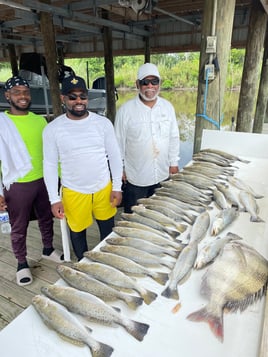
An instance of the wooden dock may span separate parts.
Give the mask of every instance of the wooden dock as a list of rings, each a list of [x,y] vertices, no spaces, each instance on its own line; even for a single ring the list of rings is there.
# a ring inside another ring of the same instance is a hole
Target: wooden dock
[[[59,280],[59,276],[56,271],[56,263],[46,260],[41,258],[42,250],[42,245],[40,233],[38,228],[37,221],[31,221],[28,229],[27,244],[28,260],[34,280],[32,284],[23,287],[16,285],[16,274],[17,262],[14,256],[11,248],[10,235],[5,235],[0,232],[0,331],[20,314],[24,310],[31,304],[31,300],[33,296],[40,293],[40,287],[52,284]],[[99,232],[96,222],[87,231],[87,239],[89,249],[93,249],[99,242]],[[59,221],[55,218],[54,231],[54,248],[62,251],[60,226]],[[76,261],[75,255],[71,252],[72,261]],[[119,208],[117,218],[123,209]]]

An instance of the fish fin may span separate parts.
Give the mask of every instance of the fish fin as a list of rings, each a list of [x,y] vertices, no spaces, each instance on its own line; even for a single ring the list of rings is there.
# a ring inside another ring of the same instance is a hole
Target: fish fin
[[[128,324],[124,325],[125,328],[127,332],[131,334],[133,337],[139,341],[142,341],[148,330],[150,326],[148,324],[139,322],[132,320],[130,320]]]
[[[120,313],[121,311],[121,309],[115,306],[111,306],[116,312]]]
[[[136,310],[138,306],[142,305],[143,301],[143,298],[131,295],[126,295],[126,298],[125,296],[124,300],[130,309],[131,308],[132,310]]]
[[[206,322],[208,323],[210,328],[216,337],[222,342],[223,342],[223,322],[222,315],[220,316],[216,316],[212,314],[209,313],[206,308],[206,307],[199,310],[188,315],[187,318],[188,320],[198,322]]]
[[[145,303],[145,304],[149,305],[156,299],[158,295],[155,293],[151,291],[147,290],[145,292],[141,294],[142,297]]]
[[[151,276],[153,280],[154,280],[161,285],[165,285],[169,278],[168,273],[157,272],[152,275]]]
[[[171,298],[177,300],[179,300],[179,295],[177,289],[176,287],[176,289],[172,289],[168,286],[161,294],[163,296],[167,298]]]
[[[68,342],[74,345],[81,347],[85,346],[85,343],[81,341],[74,339],[71,338],[59,332],[57,332],[58,336],[63,340]]]
[[[102,356],[108,357],[111,356],[114,350],[111,346],[108,345],[101,342],[97,341],[98,343],[98,348],[95,347],[91,349],[92,355],[93,357]]]
[[[172,270],[174,266],[174,262],[165,261],[161,261],[160,264],[167,267]]]

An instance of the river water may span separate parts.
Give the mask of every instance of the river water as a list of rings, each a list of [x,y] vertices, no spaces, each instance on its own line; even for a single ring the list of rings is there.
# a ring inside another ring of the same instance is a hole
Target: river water
[[[179,164],[180,168],[181,168],[190,161],[192,156],[196,115],[197,90],[177,90],[175,91],[162,91],[160,95],[171,102],[174,106],[180,131],[180,142],[181,140],[180,155],[181,158]],[[226,130],[232,130],[232,118],[236,119],[237,107],[238,109],[239,91],[234,91],[232,92],[226,92],[224,100],[223,111],[221,118],[221,129]],[[119,91],[119,98],[117,102],[117,109],[125,102],[136,95],[136,91]]]

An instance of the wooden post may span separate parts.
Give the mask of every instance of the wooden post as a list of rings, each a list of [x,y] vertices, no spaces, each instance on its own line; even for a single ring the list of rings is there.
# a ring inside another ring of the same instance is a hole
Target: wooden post
[[[144,63],[150,63],[150,39],[151,38],[147,37],[145,39],[145,59]]]
[[[255,115],[253,126],[253,133],[262,133],[263,129],[263,124],[264,122],[267,105],[268,95],[268,28],[266,23],[266,33],[264,45],[264,49],[262,66],[260,82]]]
[[[114,123],[116,112],[116,100],[115,96],[114,73],[113,53],[112,42],[112,31],[109,27],[104,27],[103,32],[104,53],[105,63],[105,68],[106,90],[106,101],[107,109],[106,116]],[[102,18],[108,19],[108,10],[102,10]]]
[[[40,23],[41,31],[43,38],[47,68],[50,88],[50,93],[53,110],[53,116],[56,117],[62,113],[62,109],[60,97],[60,93],[58,77],[57,56],[55,35],[54,30],[53,19],[53,15],[45,12],[40,12]],[[46,1],[42,0],[42,2],[50,4],[50,1]]]
[[[236,131],[243,132],[252,132],[252,124],[254,107],[259,80],[259,69],[264,40],[266,26],[267,20],[267,16],[259,0],[252,0],[252,4],[250,17],[248,31],[248,35],[245,56],[241,85],[237,116]]]
[[[194,153],[199,152],[201,145],[202,135],[203,129],[220,129],[220,124],[222,116],[223,101],[225,89],[225,80],[227,73],[228,58],[230,48],[234,14],[235,10],[235,0],[205,0],[203,14],[201,40],[198,92],[197,99],[195,132],[194,147]],[[207,42],[207,36],[216,36],[216,53],[210,54],[206,52]],[[214,64],[215,73],[215,79],[211,80],[206,80],[205,64]],[[217,72],[217,65],[219,69]]]
[[[13,76],[18,75],[19,70],[18,69],[18,65],[16,55],[15,46],[12,44],[8,44],[8,48],[9,54],[10,62],[12,73]]]

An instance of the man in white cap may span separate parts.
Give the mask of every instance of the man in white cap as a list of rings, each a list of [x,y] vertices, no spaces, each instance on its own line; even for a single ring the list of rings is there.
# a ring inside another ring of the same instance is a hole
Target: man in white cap
[[[170,174],[174,174],[178,172],[179,150],[180,145],[179,136],[179,131],[174,108],[170,102],[160,97],[159,96],[161,78],[157,67],[151,63],[145,63],[139,68],[137,76],[136,85],[138,91],[138,95],[121,106],[117,113],[115,121],[115,130],[117,139],[120,147],[124,168],[123,180],[124,186],[123,200],[124,204],[124,210],[127,214],[132,212],[131,207],[136,204],[138,199],[151,196],[162,181],[168,179]]]

